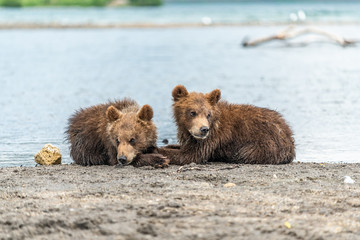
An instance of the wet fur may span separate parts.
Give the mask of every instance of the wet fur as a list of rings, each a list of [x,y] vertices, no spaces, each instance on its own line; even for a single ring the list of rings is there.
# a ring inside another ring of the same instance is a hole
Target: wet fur
[[[178,130],[178,139],[180,146],[173,145],[159,149],[159,152],[168,157],[171,164],[175,164],[182,165],[192,163],[205,163],[208,161],[219,161],[236,163],[257,164],[283,164],[292,162],[295,157],[295,148],[293,136],[291,129],[279,113],[275,111],[250,105],[231,104],[225,101],[219,101],[221,96],[220,90],[215,90],[208,94],[198,93],[188,93],[185,87],[180,85],[174,88],[173,95],[174,101],[173,106],[174,116]],[[207,138],[203,140],[199,140],[193,137],[188,130],[191,123],[186,109],[198,109],[203,108],[212,113],[209,119],[210,130]]]
[[[125,114],[137,114],[141,118],[129,124],[132,129],[121,128],[122,130],[132,132],[136,129],[136,134],[141,135],[141,140],[136,147],[139,153],[131,164],[135,166],[152,165],[161,165],[163,156],[157,153],[156,140],[157,138],[156,127],[151,120],[153,115],[151,107],[146,105],[137,113],[140,109],[138,105],[135,101],[128,99],[123,99],[94,106],[84,109],[79,110],[68,120],[67,138],[70,143],[70,155],[77,164],[86,166],[91,165],[114,165],[118,164],[117,157],[117,149],[110,134],[109,128],[119,128],[117,119],[120,111]],[[108,108],[112,106],[115,108]],[[146,155],[146,157],[141,156]]]

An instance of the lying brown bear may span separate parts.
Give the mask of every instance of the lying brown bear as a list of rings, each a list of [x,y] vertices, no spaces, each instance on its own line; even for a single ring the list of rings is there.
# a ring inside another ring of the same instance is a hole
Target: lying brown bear
[[[292,162],[295,157],[295,149],[292,131],[280,114],[275,111],[250,105],[245,105],[231,104],[225,101],[219,101],[221,97],[221,93],[218,89],[206,94],[193,92],[189,93],[184,86],[180,85],[175,87],[172,93],[174,103],[173,104],[174,117],[177,125],[178,131],[177,135],[180,145],[170,145],[159,149],[159,152],[169,158],[171,164],[182,165],[192,163],[204,163],[208,161],[219,161],[235,163],[258,164],[284,164]]]
[[[69,120],[69,125],[66,132],[68,139],[71,144],[70,151],[70,155],[77,164],[86,166],[89,165],[98,165],[102,164],[111,165],[124,165],[131,164],[138,167],[148,165],[156,167],[168,167],[169,160],[157,152],[156,142],[157,138],[157,130],[152,120],[153,114],[153,109],[148,105],[144,105],[140,110],[138,105],[135,101],[128,99],[111,102],[94,106],[77,111]]]

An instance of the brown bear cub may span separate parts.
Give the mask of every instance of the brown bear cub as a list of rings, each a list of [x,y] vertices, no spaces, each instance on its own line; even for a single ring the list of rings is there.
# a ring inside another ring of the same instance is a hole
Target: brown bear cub
[[[70,155],[77,164],[86,166],[103,164],[110,165],[125,165],[130,164],[138,167],[148,165],[156,167],[164,167],[168,166],[169,160],[157,152],[156,142],[157,138],[157,130],[152,120],[153,114],[153,109],[148,105],[144,105],[140,110],[138,105],[135,101],[128,99],[111,102],[90,107],[86,109],[81,109],[74,114],[69,120],[69,125],[66,132],[68,139],[71,144],[70,151]]]
[[[180,85],[175,87],[172,93],[174,103],[173,104],[174,117],[177,125],[178,131],[177,137],[180,145],[170,145],[159,149],[159,152],[169,158],[171,164],[175,164],[182,165],[192,163],[204,163],[208,161],[221,161],[235,163],[258,164],[283,164],[292,162],[295,157],[295,149],[292,131],[280,114],[275,111],[248,105],[231,104],[225,101],[219,101],[221,97],[221,93],[218,89],[206,94],[193,92],[189,93],[184,86]]]

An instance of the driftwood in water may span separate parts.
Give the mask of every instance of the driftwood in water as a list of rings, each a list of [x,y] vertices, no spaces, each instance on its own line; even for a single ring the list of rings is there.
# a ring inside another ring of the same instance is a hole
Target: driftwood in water
[[[294,29],[294,26],[290,26],[277,34],[252,40],[249,40],[245,39],[242,43],[243,47],[253,47],[259,45],[263,43],[268,42],[275,40],[286,40],[294,38],[299,36],[302,35],[311,33],[320,35],[324,36],[328,38],[332,41],[344,47],[347,46],[356,44],[356,43],[360,41],[346,39],[338,35],[324,31],[320,29],[313,27],[308,27],[301,29]],[[305,42],[308,43],[310,42]]]

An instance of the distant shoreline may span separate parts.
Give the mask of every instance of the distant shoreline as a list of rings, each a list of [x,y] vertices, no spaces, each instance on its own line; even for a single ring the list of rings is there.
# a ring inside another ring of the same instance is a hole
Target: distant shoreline
[[[50,1],[42,0],[30,0],[32,1],[24,0],[0,0],[0,7],[20,8],[27,7],[112,7],[135,6],[160,6],[163,4],[162,0],[88,0],[84,1],[84,0],[80,1],[76,0],[54,0]]]
[[[168,23],[164,24],[158,23],[111,23],[107,24],[85,23],[64,24],[58,23],[0,23],[0,30],[13,29],[94,29],[131,28],[189,28],[212,27],[241,27],[264,26],[286,26],[291,25],[304,26],[315,25],[336,26],[353,25],[357,26],[360,25],[360,22],[319,22],[293,23],[286,23],[282,22],[282,23],[223,23],[217,23],[209,25],[198,23]]]

